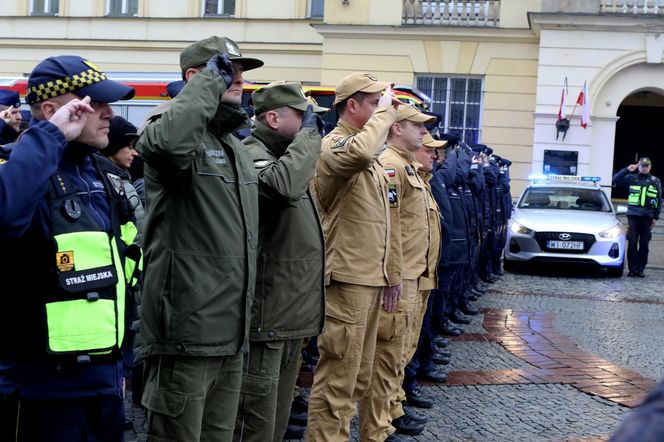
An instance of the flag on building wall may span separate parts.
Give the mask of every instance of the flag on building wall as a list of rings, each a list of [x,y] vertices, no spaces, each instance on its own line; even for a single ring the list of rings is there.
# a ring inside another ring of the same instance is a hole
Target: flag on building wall
[[[568,89],[567,78],[565,77],[562,91],[561,96],[560,105],[558,115],[558,120],[566,119],[566,115],[567,99]]]
[[[577,101],[577,105],[581,106],[581,127],[586,128],[589,121],[590,112],[589,109],[589,100],[587,86],[587,82],[584,82],[583,87],[578,97]]]

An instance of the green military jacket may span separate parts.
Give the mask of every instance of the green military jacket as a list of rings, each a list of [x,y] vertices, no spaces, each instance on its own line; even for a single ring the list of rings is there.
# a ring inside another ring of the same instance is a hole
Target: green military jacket
[[[252,159],[231,131],[246,123],[246,114],[238,107],[230,107],[218,102],[226,88],[221,76],[205,68],[193,77],[161,115],[154,115],[141,134],[137,147],[145,162],[146,214],[144,226],[145,269],[141,329],[144,346],[140,356],[160,355],[219,356],[235,354],[248,347],[249,317],[255,284],[258,231],[258,184]]]
[[[324,285],[325,247],[322,229],[316,208],[308,188],[320,150],[321,138],[315,129],[303,129],[291,140],[257,122],[252,134],[243,141],[258,171],[260,202],[260,221],[258,273],[252,312],[250,339],[258,341],[290,339],[318,335],[322,331],[324,320]]]

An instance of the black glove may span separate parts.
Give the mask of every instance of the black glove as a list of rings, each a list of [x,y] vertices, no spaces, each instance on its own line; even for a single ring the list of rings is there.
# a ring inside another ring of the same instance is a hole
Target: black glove
[[[324,122],[321,116],[314,112],[313,111],[313,105],[309,104],[307,108],[302,117],[302,123],[300,129],[309,128],[315,128],[323,137],[324,126]]]
[[[207,66],[210,70],[218,73],[222,78],[227,88],[231,86],[235,75],[235,72],[232,63],[229,58],[227,53],[222,54],[218,54],[214,56],[208,61]]]

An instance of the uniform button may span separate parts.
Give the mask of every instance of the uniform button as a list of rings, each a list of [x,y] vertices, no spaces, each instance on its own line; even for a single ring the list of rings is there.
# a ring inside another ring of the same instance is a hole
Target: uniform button
[[[248,233],[247,236],[248,240],[251,241],[252,237],[251,233]]]
[[[184,348],[182,344],[178,344],[176,347],[176,350],[181,352],[181,350],[182,352]]]
[[[266,334],[268,334],[268,337],[274,337],[275,334],[274,331],[270,331]]]

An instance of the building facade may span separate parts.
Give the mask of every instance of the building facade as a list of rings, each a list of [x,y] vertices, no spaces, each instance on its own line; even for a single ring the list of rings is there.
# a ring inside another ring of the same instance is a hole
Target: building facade
[[[643,154],[653,157],[655,175],[664,159],[659,147],[660,132],[659,115],[664,116],[664,67],[661,59],[664,48],[664,0],[245,0],[8,0],[0,3],[0,75],[6,81],[27,75],[38,61],[52,54],[75,53],[89,58],[109,72],[142,78],[178,79],[178,52],[189,43],[213,34],[225,35],[239,42],[244,53],[265,60],[265,67],[247,73],[247,80],[261,82],[284,79],[331,86],[348,73],[357,70],[375,73],[378,79],[416,86],[432,98],[432,110],[442,116],[442,130],[458,133],[469,143],[480,142],[492,146],[496,153],[512,160],[513,194],[521,192],[530,174],[544,172],[547,154],[574,153],[576,174],[600,176],[602,185],[609,187],[613,172]],[[569,102],[565,112],[572,122],[563,140],[556,130],[562,87],[567,78]],[[583,84],[587,84],[591,118],[586,128],[580,127],[581,106],[573,108]],[[136,120],[144,113],[124,115]]]

